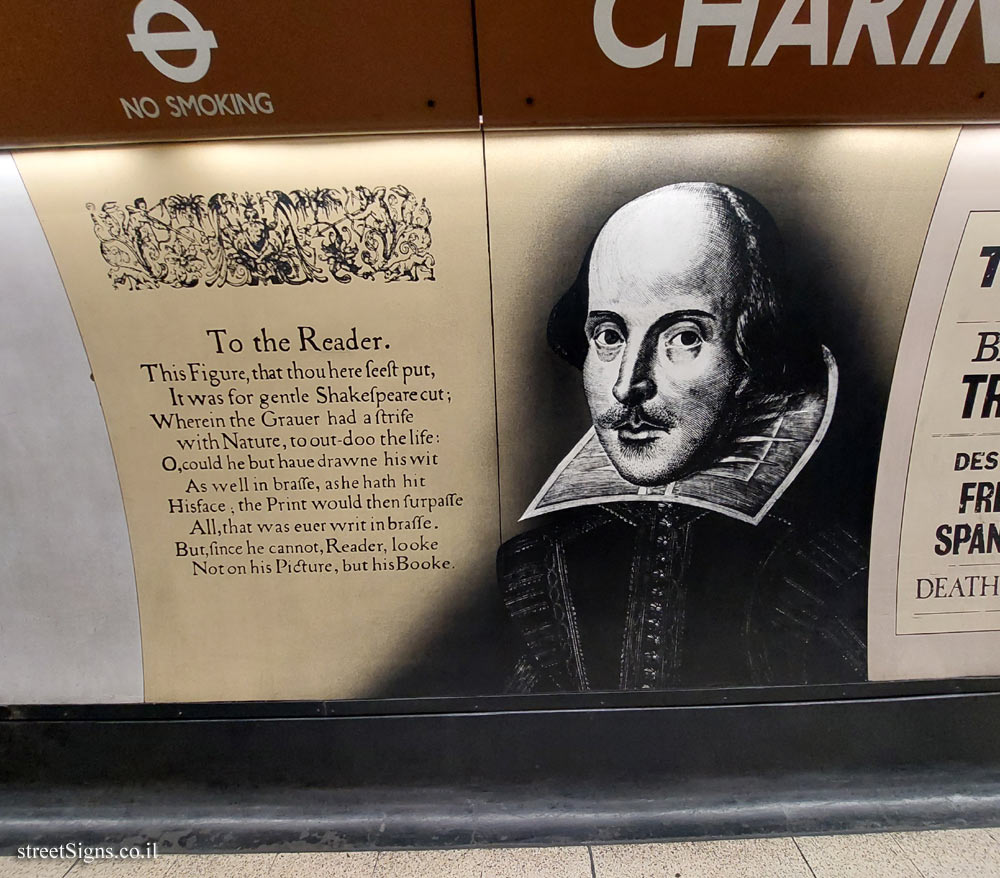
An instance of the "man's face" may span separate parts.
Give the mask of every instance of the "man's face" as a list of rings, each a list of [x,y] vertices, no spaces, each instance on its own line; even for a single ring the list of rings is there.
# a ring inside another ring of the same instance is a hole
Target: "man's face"
[[[590,264],[587,333],[588,351],[584,366],[584,386],[597,434],[612,463],[626,480],[642,486],[664,485],[681,475],[697,453],[715,442],[728,426],[735,395],[746,373],[734,346],[734,311],[742,276],[732,252],[734,231],[727,213],[715,198],[699,191],[662,190],[629,203],[611,218],[596,241]]]

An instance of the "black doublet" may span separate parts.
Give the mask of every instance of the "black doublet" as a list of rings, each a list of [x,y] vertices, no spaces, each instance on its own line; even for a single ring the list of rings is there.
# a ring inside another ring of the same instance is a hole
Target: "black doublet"
[[[498,552],[498,575],[506,606],[526,648],[512,680],[510,690],[530,692],[792,684],[841,683],[865,679],[865,599],[867,560],[860,544],[839,527],[811,530],[780,503],[756,526],[712,511],[671,503],[616,502],[553,513],[545,525],[507,541]]]

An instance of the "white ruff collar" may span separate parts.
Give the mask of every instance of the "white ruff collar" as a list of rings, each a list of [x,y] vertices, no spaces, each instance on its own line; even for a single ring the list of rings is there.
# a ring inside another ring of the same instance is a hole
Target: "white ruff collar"
[[[611,462],[592,427],[560,463],[523,514],[521,520],[572,507],[627,501],[669,502],[705,508],[754,525],[758,524],[797,476],[825,436],[834,411],[839,376],[835,360],[827,348],[822,348],[827,370],[826,387],[800,391],[781,398],[765,409],[752,412],[743,419],[713,462],[697,472],[662,486],[640,487],[624,479]]]

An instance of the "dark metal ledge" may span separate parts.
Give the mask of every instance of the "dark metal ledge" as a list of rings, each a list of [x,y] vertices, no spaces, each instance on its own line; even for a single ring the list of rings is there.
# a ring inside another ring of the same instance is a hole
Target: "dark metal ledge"
[[[31,843],[137,844],[157,840],[162,851],[332,850],[599,842],[982,826],[1000,822],[1000,694],[981,694],[785,704],[287,719],[136,721],[22,721],[0,723],[0,853]]]
[[[787,784],[685,784],[662,788],[618,788],[568,793],[543,785],[528,789],[475,790],[431,787],[420,790],[257,790],[238,793],[183,790],[51,790],[41,797],[25,791],[0,795],[0,853],[11,853],[26,842],[53,845],[73,841],[89,845],[141,845],[155,840],[161,852],[249,852],[528,845],[680,840],[732,837],[986,826],[996,824],[1000,813],[1000,777],[988,779],[930,773],[926,775],[853,777],[833,786],[819,776],[787,778]]]

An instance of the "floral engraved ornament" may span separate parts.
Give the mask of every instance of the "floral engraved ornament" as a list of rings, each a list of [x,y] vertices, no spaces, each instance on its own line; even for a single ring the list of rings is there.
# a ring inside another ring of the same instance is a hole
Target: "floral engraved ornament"
[[[384,188],[353,187],[215,194],[208,198],[197,194],[167,196],[150,207],[142,197],[124,206],[110,200],[99,207],[86,204],[111,281],[115,289],[154,289],[159,287],[232,286],[338,281],[345,284],[355,279],[393,281],[434,280],[434,258],[431,252],[430,213],[425,199],[419,200],[403,185]]]

